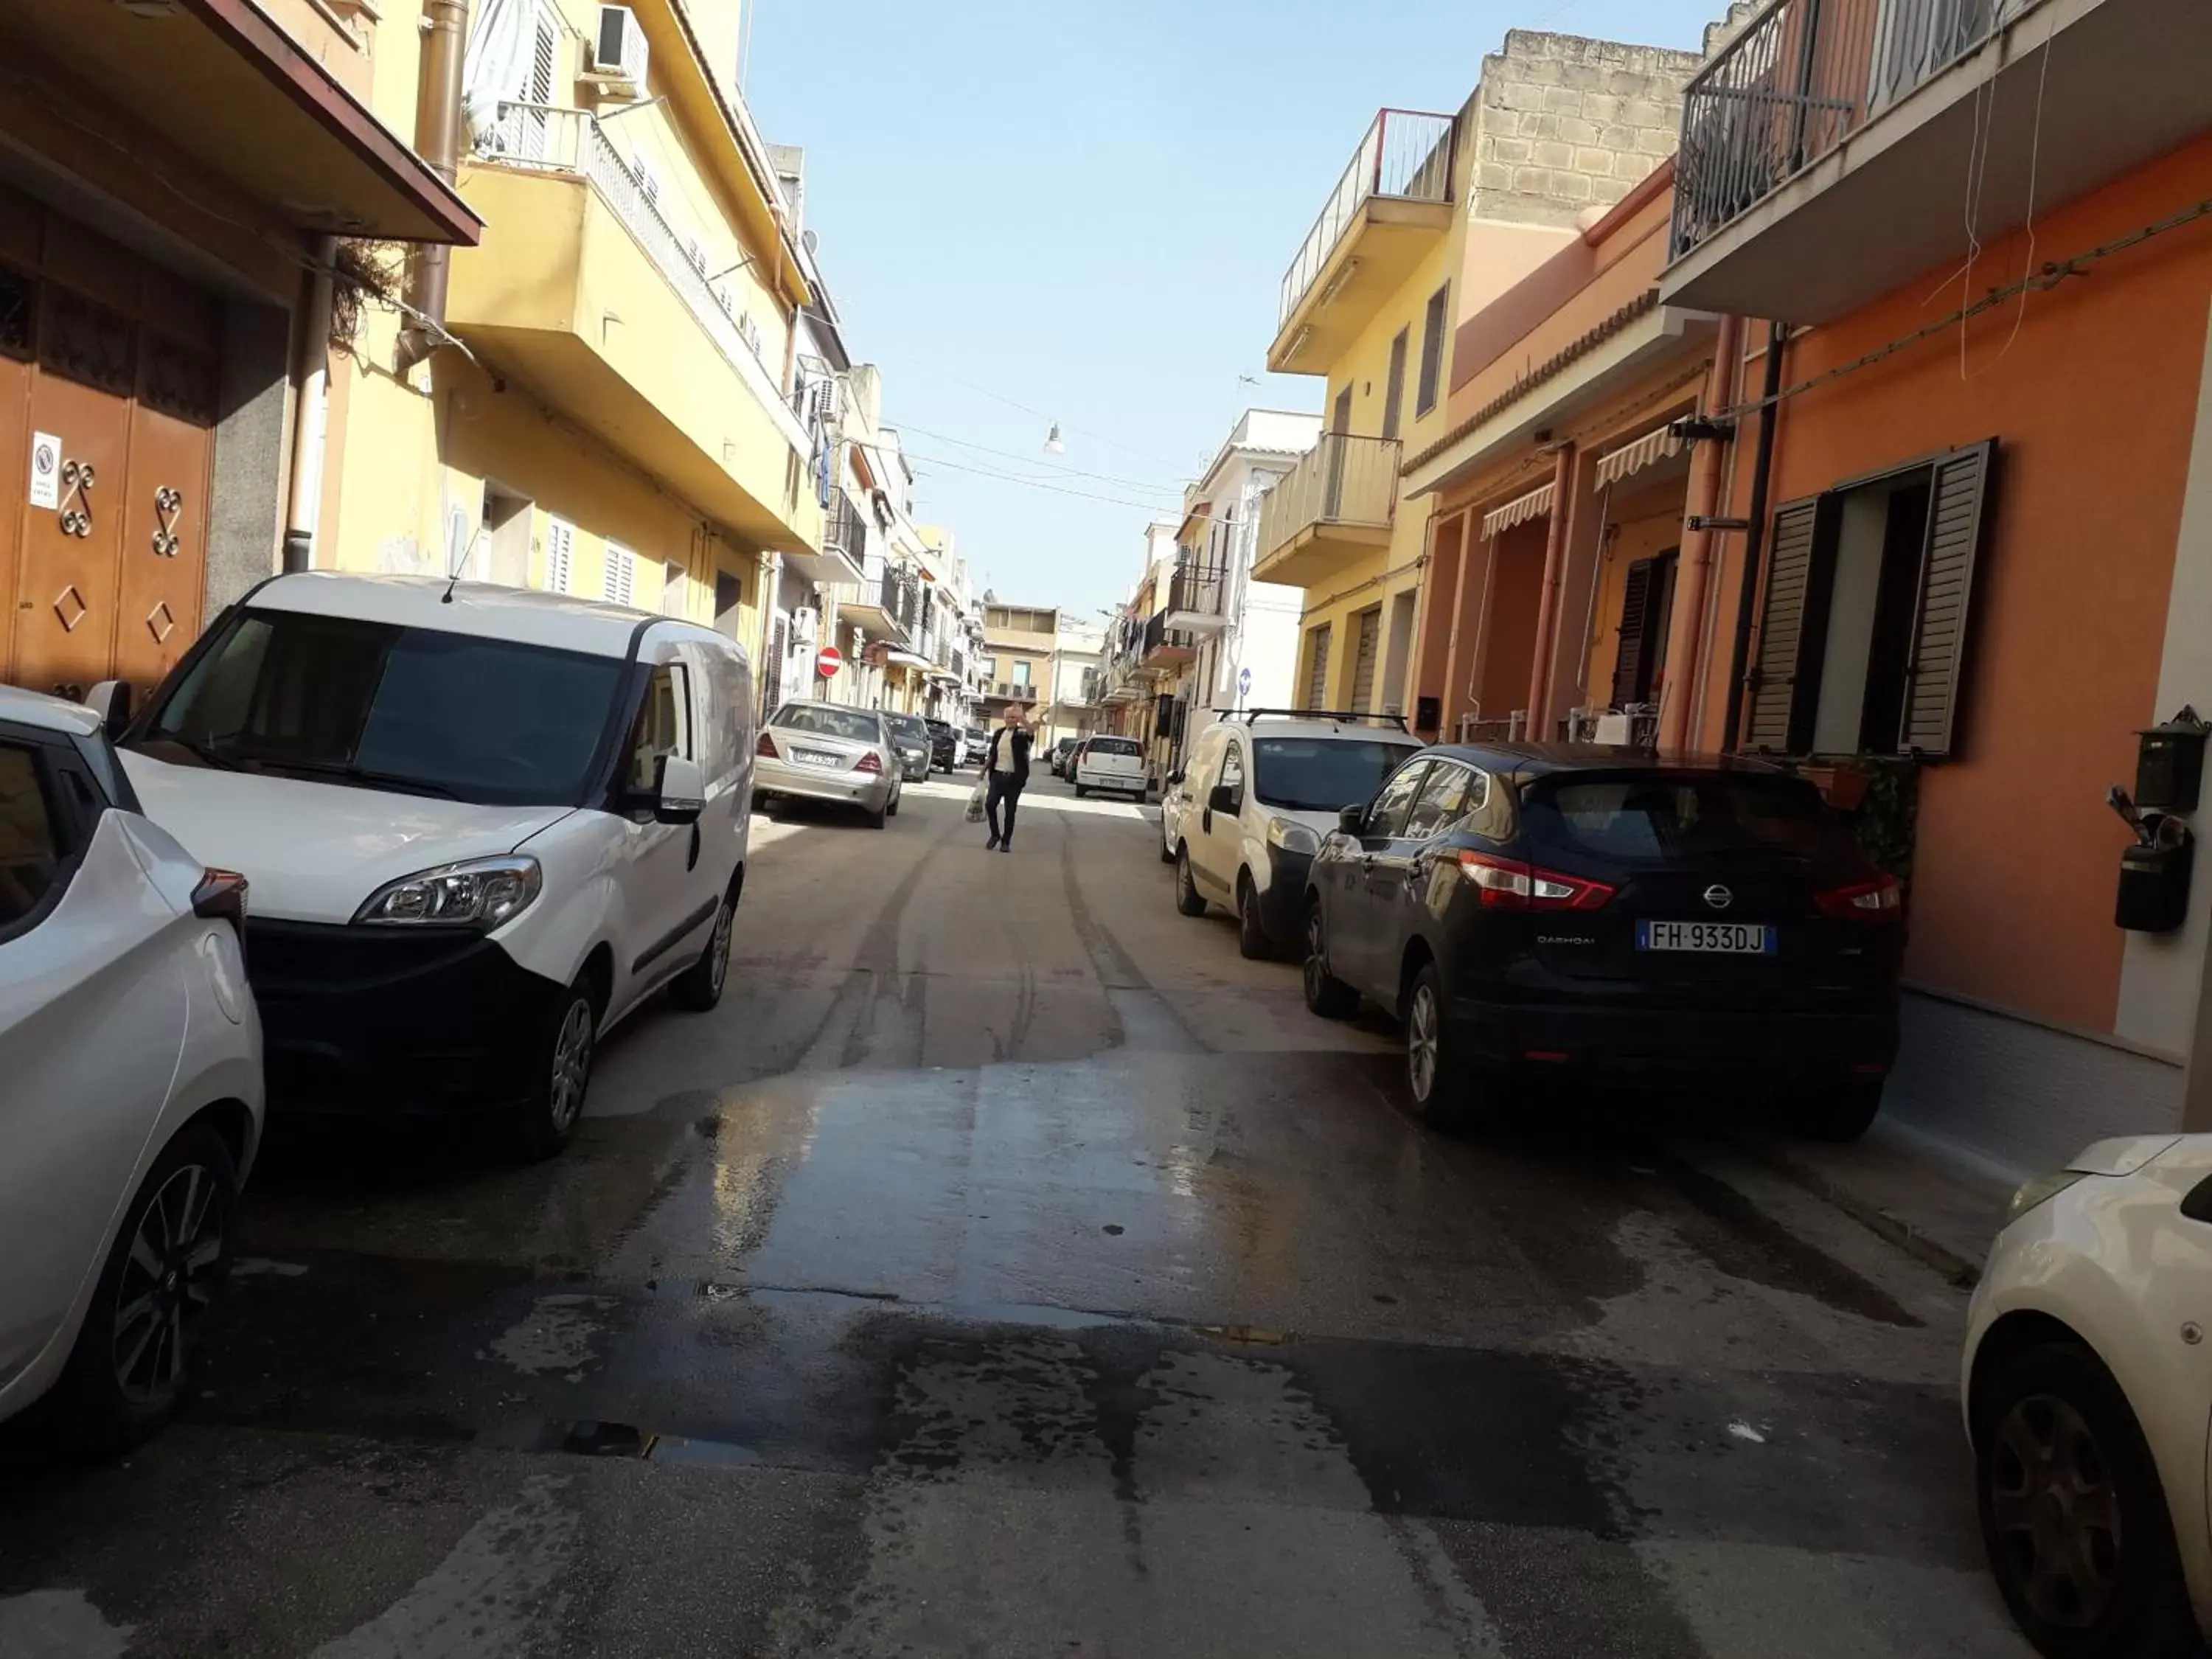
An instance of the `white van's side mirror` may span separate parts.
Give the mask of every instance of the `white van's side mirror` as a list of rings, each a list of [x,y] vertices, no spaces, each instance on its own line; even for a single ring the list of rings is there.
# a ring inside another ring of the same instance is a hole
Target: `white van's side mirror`
[[[99,715],[107,735],[112,738],[120,734],[131,715],[131,695],[129,683],[115,680],[105,680],[96,684],[84,695],[84,706]]]
[[[657,763],[653,809],[655,820],[664,824],[684,825],[696,823],[705,805],[703,774],[696,760],[672,755],[660,757]]]

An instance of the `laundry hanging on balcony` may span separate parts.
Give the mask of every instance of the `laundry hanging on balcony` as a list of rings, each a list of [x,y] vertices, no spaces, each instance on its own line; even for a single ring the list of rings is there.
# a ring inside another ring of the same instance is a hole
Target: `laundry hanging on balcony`
[[[534,46],[540,14],[540,0],[477,0],[471,12],[465,58],[462,111],[472,149],[497,126],[501,100],[548,101],[544,94],[538,93],[532,73]]]
[[[1553,511],[1556,485],[1553,483],[1547,483],[1486,515],[1482,522],[1480,536],[1486,540],[1521,524],[1548,515]]]

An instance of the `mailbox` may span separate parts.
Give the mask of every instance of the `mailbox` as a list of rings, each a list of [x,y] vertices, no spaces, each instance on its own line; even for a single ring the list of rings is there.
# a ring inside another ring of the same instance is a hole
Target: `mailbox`
[[[2192,813],[2198,805],[2204,751],[2209,726],[2197,718],[2193,708],[2185,708],[2168,722],[2139,732],[2138,768],[2135,798],[2137,807],[2148,811]]]
[[[2115,923],[2124,930],[2149,933],[2166,933],[2179,930],[2186,919],[2194,846],[2194,836],[2183,829],[2177,842],[2171,832],[2156,842],[2131,845],[2123,853],[2115,914]]]

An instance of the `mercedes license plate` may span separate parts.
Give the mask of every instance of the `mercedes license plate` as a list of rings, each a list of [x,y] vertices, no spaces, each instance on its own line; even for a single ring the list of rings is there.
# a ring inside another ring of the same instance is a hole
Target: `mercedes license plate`
[[[842,764],[842,757],[832,754],[795,749],[792,757],[799,763],[819,768],[836,768]]]
[[[1644,921],[1638,922],[1637,949],[1643,951],[1720,954],[1771,955],[1778,950],[1777,930],[1769,926],[1732,922]]]

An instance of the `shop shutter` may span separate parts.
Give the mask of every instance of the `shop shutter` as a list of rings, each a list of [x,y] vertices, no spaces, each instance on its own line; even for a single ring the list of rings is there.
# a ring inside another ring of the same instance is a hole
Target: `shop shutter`
[[[1809,741],[1812,698],[1799,695],[1805,644],[1809,638],[1816,648],[1825,645],[1826,605],[1816,568],[1825,544],[1832,552],[1835,498],[1831,495],[1791,502],[1777,510],[1772,520],[1758,653],[1748,688],[1743,746],[1756,751],[1799,753]]]
[[[1934,466],[1929,525],[1922,562],[1908,665],[1899,752],[1933,759],[1954,753],[1956,718],[1968,621],[1995,447],[1991,440],[1945,457]]]
[[[1312,630],[1309,636],[1310,653],[1304,706],[1309,709],[1319,709],[1324,706],[1328,663],[1331,642],[1331,626],[1325,624]]]
[[[1361,612],[1356,619],[1357,633],[1351,708],[1359,713],[1371,709],[1378,651],[1381,611],[1379,607]]]
[[[1642,699],[1641,670],[1655,561],[1645,559],[1632,562],[1626,574],[1610,703],[1617,708]]]

